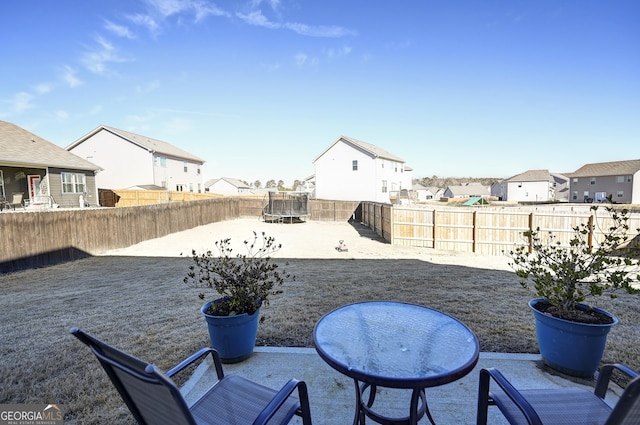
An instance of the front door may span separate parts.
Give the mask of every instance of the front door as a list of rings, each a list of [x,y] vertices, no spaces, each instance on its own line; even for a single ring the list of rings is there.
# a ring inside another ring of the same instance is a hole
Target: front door
[[[27,178],[28,178],[29,196],[31,202],[32,204],[34,200],[34,196],[41,195],[40,190],[40,188],[41,176],[37,175],[28,175]]]

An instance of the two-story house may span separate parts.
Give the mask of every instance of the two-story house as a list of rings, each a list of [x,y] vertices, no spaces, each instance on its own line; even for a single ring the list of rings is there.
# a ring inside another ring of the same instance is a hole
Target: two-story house
[[[12,123],[0,121],[0,197],[11,203],[15,193],[21,204],[36,207],[60,206],[65,207],[94,206],[98,204],[98,195],[96,185],[96,173],[101,169],[97,165],[62,148]]]
[[[320,199],[381,202],[386,203],[390,202],[389,192],[405,189],[411,190],[412,176],[406,165],[404,160],[376,146],[349,137],[341,136],[313,160],[315,171],[315,197]]]
[[[555,200],[555,190],[556,184],[554,178],[548,170],[529,170],[511,177],[502,182],[505,189],[506,201],[513,202],[546,202]]]
[[[101,125],[69,145],[67,150],[98,165],[103,169],[96,178],[97,186],[104,189],[119,189],[152,185],[175,191],[204,192],[203,179],[203,165],[205,161],[169,143],[112,127]]]
[[[586,164],[574,172],[569,174],[570,182],[571,202],[605,202],[609,197],[614,203],[635,204],[640,204],[640,159],[621,161]]]

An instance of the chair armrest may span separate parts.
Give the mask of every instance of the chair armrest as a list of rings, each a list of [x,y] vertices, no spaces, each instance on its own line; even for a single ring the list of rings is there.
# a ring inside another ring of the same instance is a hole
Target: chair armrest
[[[294,379],[291,379],[282,387],[266,407],[262,411],[258,416],[253,423],[253,425],[259,425],[266,424],[293,392],[297,389],[298,391],[301,413],[304,425],[311,425],[307,386],[305,382]]]
[[[531,405],[518,391],[504,376],[500,371],[494,368],[480,369],[480,389],[481,393],[488,394],[490,393],[490,384],[491,378],[499,386],[521,412],[529,424],[534,425],[543,425],[541,420],[536,412]]]
[[[623,364],[607,364],[602,367],[598,375],[598,376],[594,392],[596,396],[601,397],[599,398],[604,399],[606,395],[611,377],[614,371],[617,370],[626,375],[630,378],[633,379],[639,376],[637,372],[627,366]]]
[[[171,377],[180,372],[195,362],[202,358],[208,354],[211,354],[213,362],[215,366],[216,372],[218,379],[222,379],[224,377],[224,373],[218,352],[212,348],[203,348],[198,351],[187,358],[175,366],[165,373],[166,376]]]

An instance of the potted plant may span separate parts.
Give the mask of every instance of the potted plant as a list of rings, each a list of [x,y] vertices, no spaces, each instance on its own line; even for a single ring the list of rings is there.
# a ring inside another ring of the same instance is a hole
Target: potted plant
[[[540,352],[545,364],[564,373],[580,377],[592,377],[601,361],[608,333],[611,327],[618,323],[618,319],[611,313],[584,303],[588,299],[607,294],[614,299],[618,290],[625,290],[629,293],[638,293],[640,279],[638,253],[638,242],[633,242],[629,232],[629,211],[608,206],[606,210],[610,216],[610,225],[603,227],[594,223],[594,216],[599,206],[591,206],[593,213],[588,222],[575,226],[567,247],[558,242],[551,233],[546,234],[539,228],[523,232],[529,243],[523,246],[519,246],[509,253],[511,260],[509,264],[515,271],[523,287],[532,288],[537,297],[529,302],[536,320],[536,330]],[[599,244],[593,241],[596,225],[601,234]]]
[[[183,282],[192,287],[213,290],[216,298],[208,299],[202,291],[198,296],[206,301],[201,310],[206,319],[212,346],[218,351],[224,363],[233,363],[241,361],[251,356],[256,341],[260,306],[268,305],[270,296],[282,292],[277,287],[290,277],[295,280],[289,273],[280,270],[277,263],[272,262],[271,255],[281,248],[281,244],[276,244],[275,239],[262,232],[261,237],[253,231],[253,239],[243,241],[246,252],[234,254],[230,237],[215,242],[215,252],[209,250],[200,254],[193,250],[191,255],[193,262],[189,267]]]

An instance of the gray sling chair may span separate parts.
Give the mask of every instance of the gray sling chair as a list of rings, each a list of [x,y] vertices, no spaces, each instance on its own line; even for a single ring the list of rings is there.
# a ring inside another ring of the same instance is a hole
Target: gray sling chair
[[[211,348],[203,348],[164,374],[153,365],[142,361],[105,343],[77,328],[73,328],[69,331],[92,350],[138,423],[143,425],[255,424],[288,424],[295,414],[301,417],[304,425],[311,425],[307,388],[304,382],[293,379],[283,386],[280,391],[276,391],[238,376],[232,375],[225,376],[217,351]],[[176,385],[169,379],[209,353],[213,358],[218,380],[201,398],[189,406]],[[292,395],[296,389],[298,393],[298,399]]]
[[[640,425],[640,380],[638,373],[622,364],[610,364],[602,367],[598,376],[594,392],[578,388],[546,389],[529,389],[517,390],[497,369],[481,369],[480,373],[477,424],[486,425],[489,405],[497,406],[510,424],[555,425],[573,424],[580,425]],[[631,378],[617,403],[612,407],[604,401],[612,374],[615,369]],[[490,388],[491,381],[498,385],[494,390]]]

